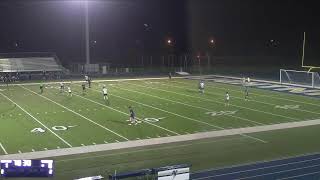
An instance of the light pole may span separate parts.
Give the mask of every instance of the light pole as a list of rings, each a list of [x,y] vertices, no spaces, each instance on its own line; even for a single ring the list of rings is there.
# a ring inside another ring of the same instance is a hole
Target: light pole
[[[86,51],[86,64],[90,64],[90,43],[89,28],[89,12],[88,1],[84,1],[85,9],[85,35]]]

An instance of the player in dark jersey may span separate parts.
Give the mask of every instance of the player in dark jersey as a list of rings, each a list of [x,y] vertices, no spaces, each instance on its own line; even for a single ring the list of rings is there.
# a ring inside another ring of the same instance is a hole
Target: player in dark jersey
[[[129,106],[129,115],[130,113],[129,117],[130,119],[128,120],[132,123],[128,125],[131,125],[133,124],[136,125],[138,124],[135,118],[135,113],[132,108],[133,107]]]
[[[44,85],[41,83],[40,86],[40,92],[42,95],[43,91]]]
[[[88,87],[91,88],[91,77],[88,77]]]
[[[85,84],[84,82],[82,85],[82,90],[84,95],[86,90]]]

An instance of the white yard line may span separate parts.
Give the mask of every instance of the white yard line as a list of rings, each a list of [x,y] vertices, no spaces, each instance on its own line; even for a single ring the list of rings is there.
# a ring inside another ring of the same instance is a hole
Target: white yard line
[[[113,96],[118,97],[118,98],[127,100],[128,101],[129,101],[154,109],[170,114],[186,119],[196,122],[208,125],[209,126],[214,127],[218,129],[225,130],[225,128],[215,125],[202,121],[192,118],[185,116],[169,111],[153,106],[139,102],[126,98],[116,95],[112,94],[111,94],[109,95]],[[240,133],[239,135],[240,135],[250,138],[254,139],[260,142],[267,143],[267,142],[261,139],[260,139],[246,135]],[[92,89],[95,91],[98,91],[96,90]]]
[[[2,143],[0,141],[0,146],[3,151],[6,155],[8,154]]]
[[[255,100],[251,98],[250,101],[259,103],[272,106],[274,107],[278,105],[279,104],[276,104],[260,101]],[[299,111],[315,114],[316,114],[320,115],[320,112],[316,112],[303,109],[290,109],[288,110]],[[171,87],[179,88],[184,89],[194,90],[195,89],[190,89],[190,88],[185,86],[185,87],[176,86],[167,84],[168,83],[162,83],[162,85],[163,85]],[[222,96],[222,97],[225,95],[221,94],[209,92],[206,92],[206,94],[210,94],[218,96]],[[190,84],[178,81],[173,81],[176,83],[184,84],[189,86]],[[243,99],[243,97],[235,96],[231,96],[237,99]],[[232,92],[236,92],[238,93],[240,92],[235,90],[229,89],[228,90],[228,91]],[[215,86],[214,88],[223,90],[227,90],[225,88],[220,88]],[[255,93],[251,93],[249,94],[253,94]],[[271,96],[267,96],[265,97],[269,97]]]
[[[204,108],[205,107],[196,106],[181,102],[172,100],[165,98],[160,97],[146,93],[141,92],[133,90],[131,90],[124,88],[116,87],[114,88],[118,88],[124,90],[133,92],[141,94],[152,97],[168,101],[180,104],[194,108],[200,109],[208,111],[213,111],[212,109]],[[232,115],[225,115],[228,116],[246,121],[260,125],[265,125],[265,124],[255,121],[240,117]]]
[[[65,140],[54,132],[40,121],[27,111],[15,102],[6,96],[2,93],[0,93],[1,95],[14,104],[18,107],[24,112],[37,122],[41,125],[46,129],[49,131],[63,142],[68,146],[71,147],[73,146]]]
[[[93,100],[87,98],[76,94],[73,94],[76,96],[91,102],[107,108],[117,112],[123,114],[127,116],[128,116],[130,115],[122,111],[118,110],[106,105]],[[145,122],[150,125],[154,126],[161,129],[176,135],[181,135],[178,133],[168,129],[152,123],[145,121],[144,121],[141,119],[137,118],[137,120],[139,120]],[[92,89],[91,90],[101,93],[99,91]]]
[[[81,83],[85,82],[85,80],[81,80],[75,81],[70,80],[68,81],[51,81],[43,83],[17,83],[9,84],[9,86],[22,86],[31,85],[29,86],[36,85],[44,84],[48,85],[53,84],[57,84],[57,85],[61,83],[67,84],[74,83]],[[92,81],[92,83],[107,82],[113,82],[130,81],[136,81],[153,80],[159,80],[168,79],[168,77],[160,77],[156,78],[156,77],[154,78],[136,78],[118,79],[100,80],[96,80]],[[5,87],[8,85],[2,84],[0,84],[0,87]],[[184,78],[186,77],[175,77],[173,78],[178,79]]]
[[[203,139],[219,137],[223,137],[235,135],[239,135],[239,133],[244,133],[248,134],[252,133],[265,132],[284,129],[303,127],[318,125],[320,125],[320,119],[316,120],[312,120],[296,122],[278,124],[252,127],[223,130],[207,132],[203,132],[194,134],[175,136],[158,138],[139,140],[135,140],[123,142],[95,145],[88,146],[82,147],[75,147],[67,150],[65,149],[59,149],[44,151],[26,153],[18,154],[4,155],[0,156],[0,159],[37,159],[51,157],[79,154],[94,152],[105,151],[110,150],[123,149],[135,147],[142,147],[152,145],[157,145],[170,143],[181,142]],[[91,158],[90,156],[86,158]]]
[[[129,140],[129,139],[123,136],[118,133],[117,133],[110,129],[90,119],[70,109],[46,97],[31,90],[22,86],[19,86],[41,97],[61,107],[81,117],[84,119],[85,119],[90,122],[108,131],[122,138],[122,139]]]
[[[194,96],[186,94],[174,92],[175,91],[170,91],[158,88],[149,87],[141,85],[134,84],[130,83],[127,84],[130,84],[143,87],[146,88],[155,89],[161,91],[175,94],[183,96],[190,97],[203,100],[205,101],[216,102],[214,103],[224,104],[224,102],[222,102],[215,100],[204,98]],[[291,119],[298,121],[299,119],[286,116],[282,115],[276,114],[269,112],[259,110],[246,107],[236,105],[232,104],[229,105],[232,106],[237,107],[241,109],[245,109],[258,112],[275,116]]]

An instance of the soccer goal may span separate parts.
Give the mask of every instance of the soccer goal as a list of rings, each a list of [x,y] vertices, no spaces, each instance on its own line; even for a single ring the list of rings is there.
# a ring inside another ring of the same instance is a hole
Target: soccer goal
[[[318,72],[314,72],[302,71],[292,70],[280,69],[280,83],[283,84],[296,85],[300,86],[315,87],[320,87],[320,77]]]

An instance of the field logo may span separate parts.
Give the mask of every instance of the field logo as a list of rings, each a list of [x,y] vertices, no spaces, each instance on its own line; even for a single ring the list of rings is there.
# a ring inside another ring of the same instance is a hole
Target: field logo
[[[236,113],[238,111],[219,111],[217,112],[208,112],[204,113],[212,116],[221,116],[232,115]]]
[[[159,120],[166,118],[164,117],[160,118],[144,118],[144,121],[151,123],[155,123],[161,121]]]
[[[298,109],[301,107],[298,105],[286,105],[280,106],[282,105],[278,105],[276,106],[275,107],[275,108],[282,109],[287,109],[285,110],[292,109]]]
[[[72,126],[53,126],[51,129],[55,131],[65,131],[69,129],[70,128],[76,127],[78,125],[74,125]],[[43,133],[47,130],[45,130],[41,128],[35,128],[30,131],[33,133]]]

